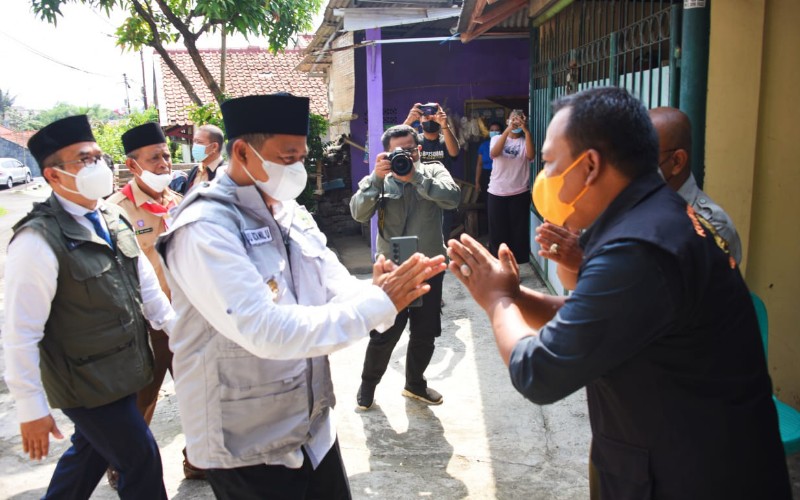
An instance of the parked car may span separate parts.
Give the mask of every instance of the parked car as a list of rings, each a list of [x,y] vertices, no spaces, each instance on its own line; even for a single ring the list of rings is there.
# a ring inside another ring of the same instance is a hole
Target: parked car
[[[30,183],[32,180],[31,170],[19,161],[13,158],[0,158],[0,185],[10,189],[15,183]]]

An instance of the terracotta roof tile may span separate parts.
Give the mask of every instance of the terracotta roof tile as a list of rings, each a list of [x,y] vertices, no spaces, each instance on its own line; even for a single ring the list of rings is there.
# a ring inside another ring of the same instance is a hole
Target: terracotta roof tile
[[[327,117],[328,113],[327,98],[327,87],[323,79],[310,76],[295,69],[303,58],[302,50],[287,50],[273,55],[266,48],[250,47],[241,49],[228,49],[226,63],[226,94],[235,97],[284,91],[311,98],[311,111]],[[162,125],[183,125],[192,123],[188,120],[186,108],[193,103],[183,87],[159,56],[163,83],[164,106],[167,116],[161,117]],[[170,56],[189,79],[199,97],[206,103],[213,101],[213,96],[202,80],[186,50],[167,50]],[[210,72],[215,75],[219,84],[220,62],[220,50],[213,49],[200,50],[201,56]]]
[[[0,137],[16,144],[24,148],[27,148],[27,143],[31,136],[37,132],[35,131],[16,131],[0,126]]]

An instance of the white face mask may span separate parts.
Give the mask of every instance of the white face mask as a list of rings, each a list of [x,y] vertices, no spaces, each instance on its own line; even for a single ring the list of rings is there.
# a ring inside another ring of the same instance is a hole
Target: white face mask
[[[77,192],[61,185],[64,190],[71,193],[78,194],[90,200],[96,200],[108,195],[113,191],[113,173],[104,160],[99,160],[92,164],[85,165],[76,175],[59,168],[57,170],[76,179]]]
[[[163,192],[169,185],[172,179],[171,174],[168,173],[164,174],[157,174],[143,169],[136,160],[133,160],[142,171],[140,178],[147,186],[157,193]]]
[[[286,201],[295,199],[302,193],[306,186],[307,182],[307,174],[303,162],[299,161],[289,165],[285,165],[279,164],[265,160],[261,156],[249,143],[248,145],[251,149],[262,162],[262,167],[269,177],[267,181],[258,181],[251,175],[247,168],[244,169],[248,176],[253,180],[257,187],[273,199],[280,201]]]

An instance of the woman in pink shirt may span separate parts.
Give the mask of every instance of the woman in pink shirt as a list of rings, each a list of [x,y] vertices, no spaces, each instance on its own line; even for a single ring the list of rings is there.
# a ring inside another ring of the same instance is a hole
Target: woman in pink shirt
[[[529,163],[533,160],[535,152],[530,132],[527,127],[525,114],[520,110],[514,110],[509,116],[506,129],[498,136],[492,137],[490,145],[490,153],[493,163],[488,189],[487,205],[489,232],[489,248],[492,254],[496,256],[500,243],[506,243],[519,263],[529,262],[530,248],[529,228],[530,214],[530,170]]]

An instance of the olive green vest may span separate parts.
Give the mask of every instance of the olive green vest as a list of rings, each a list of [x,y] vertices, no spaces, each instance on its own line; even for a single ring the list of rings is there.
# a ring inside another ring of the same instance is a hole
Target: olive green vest
[[[78,223],[61,205],[54,195],[46,201],[35,205],[31,212],[13,227],[15,234],[26,227],[42,235],[53,251],[58,261],[57,288],[39,347],[42,380],[51,408],[95,407],[110,403],[139,390],[152,379],[153,360],[144,318],[137,264],[140,252],[132,226],[118,206],[107,204],[100,210],[115,244],[114,251],[95,234]],[[24,297],[9,297],[10,300],[25,300]]]

